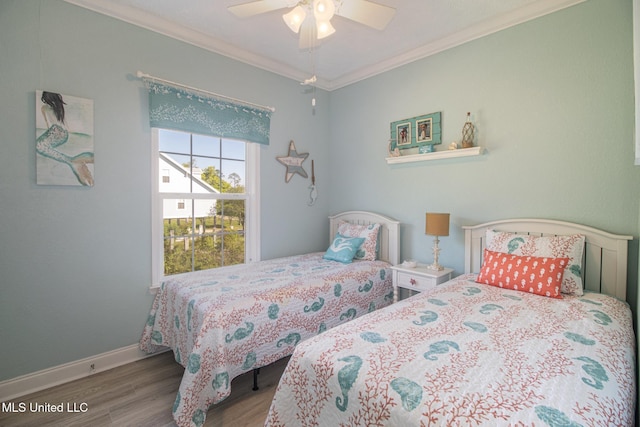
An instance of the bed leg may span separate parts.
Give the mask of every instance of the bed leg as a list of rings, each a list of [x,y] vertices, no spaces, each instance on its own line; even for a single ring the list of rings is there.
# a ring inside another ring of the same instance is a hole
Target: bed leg
[[[253,370],[253,386],[252,390],[255,391],[259,389],[258,384],[258,380],[259,368]]]

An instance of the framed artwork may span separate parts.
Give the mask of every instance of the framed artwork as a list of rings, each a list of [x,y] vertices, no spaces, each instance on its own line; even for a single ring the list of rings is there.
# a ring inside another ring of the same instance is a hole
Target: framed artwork
[[[441,127],[441,112],[438,112],[397,121],[391,123],[391,137],[390,152],[396,148],[402,150],[412,148],[417,148],[420,153],[432,152],[420,147],[427,145],[436,145],[441,144],[442,140]]]
[[[396,125],[397,145],[400,146],[406,145],[410,145],[412,141],[411,130],[411,122],[404,122]]]
[[[432,141],[432,129],[433,121],[432,117],[427,119],[417,120],[416,123],[416,133],[417,131],[416,142],[419,143],[424,142],[428,142]]]
[[[36,91],[36,115],[35,119],[36,131],[36,184],[41,185],[59,185],[94,186],[93,100],[80,98],[49,91]]]

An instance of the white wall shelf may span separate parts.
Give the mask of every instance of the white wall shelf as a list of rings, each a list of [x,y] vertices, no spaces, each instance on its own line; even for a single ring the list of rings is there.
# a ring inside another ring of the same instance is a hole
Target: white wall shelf
[[[475,147],[459,149],[438,151],[429,153],[408,155],[395,157],[387,157],[385,161],[389,164],[393,164],[428,161],[449,158],[476,156],[481,155],[484,151],[482,147],[478,146]]]

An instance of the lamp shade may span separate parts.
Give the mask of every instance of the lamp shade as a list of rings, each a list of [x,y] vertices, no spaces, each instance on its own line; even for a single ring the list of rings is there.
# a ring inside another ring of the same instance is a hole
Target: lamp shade
[[[318,39],[322,39],[329,36],[335,32],[335,28],[332,26],[331,22],[327,20],[325,21],[321,21],[317,20],[317,37]]]
[[[438,236],[449,236],[449,221],[450,213],[426,213],[425,230],[425,234],[429,235]]]
[[[334,15],[335,11],[335,5],[333,0],[314,0],[313,4],[314,14],[317,21],[327,21],[331,20]]]
[[[304,10],[301,6],[297,6],[289,12],[283,15],[283,19],[287,25],[293,32],[298,33],[300,29],[301,23],[305,20],[306,16],[306,12]]]

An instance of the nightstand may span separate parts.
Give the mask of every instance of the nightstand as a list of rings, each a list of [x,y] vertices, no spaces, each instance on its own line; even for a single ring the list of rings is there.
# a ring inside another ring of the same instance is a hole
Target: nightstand
[[[454,269],[448,268],[438,271],[428,269],[426,265],[420,264],[413,268],[401,266],[403,265],[391,266],[394,291],[394,302],[398,302],[398,288],[408,289],[413,291],[420,292],[430,289],[451,279],[453,270]]]

